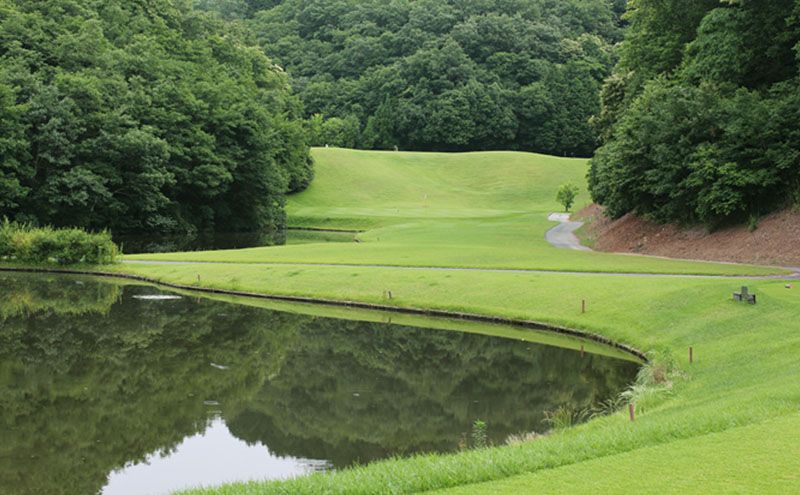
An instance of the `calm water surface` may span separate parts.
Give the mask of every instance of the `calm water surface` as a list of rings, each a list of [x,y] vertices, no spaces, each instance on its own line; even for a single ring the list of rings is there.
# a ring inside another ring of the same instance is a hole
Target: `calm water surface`
[[[614,395],[632,381],[638,368],[635,363],[558,348],[475,334],[309,316],[172,294],[154,287],[110,280],[46,275],[0,274],[0,486],[6,494],[96,495],[161,495],[183,487],[240,480],[288,477],[422,451],[455,451],[469,444],[471,426],[477,418],[487,423],[490,442],[500,444],[511,433],[547,430],[543,412],[564,405],[582,409]]]

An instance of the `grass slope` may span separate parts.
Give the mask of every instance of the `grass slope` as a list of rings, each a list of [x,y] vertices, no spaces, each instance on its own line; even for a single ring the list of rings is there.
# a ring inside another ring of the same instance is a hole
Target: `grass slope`
[[[327,222],[360,222],[364,217],[377,218],[379,223],[393,223],[393,218],[412,219],[488,217],[535,211],[548,212],[562,209],[555,199],[555,192],[559,185],[569,181],[585,189],[586,160],[561,158],[518,152],[433,153],[361,151],[330,148],[313,150],[316,167],[316,178],[307,190],[290,198],[288,209],[291,225],[319,227]]]
[[[527,153],[495,152],[451,154],[382,152],[322,148],[313,150],[317,176],[308,190],[290,197],[287,206],[290,226],[366,230],[358,235],[359,243],[322,243],[208,252],[131,255],[127,259],[199,261],[245,263],[294,263],[395,265],[546,270],[739,275],[764,275],[782,272],[773,268],[667,260],[634,256],[556,250],[544,240],[544,232],[555,224],[547,220],[547,215],[562,208],[554,199],[559,184],[571,182],[582,187],[578,203],[589,201],[585,183],[586,160],[559,158]]]

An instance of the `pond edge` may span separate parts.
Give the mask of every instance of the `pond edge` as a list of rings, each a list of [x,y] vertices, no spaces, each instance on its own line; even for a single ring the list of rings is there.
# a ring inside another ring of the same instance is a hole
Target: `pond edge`
[[[472,313],[433,309],[396,306],[353,301],[259,293],[178,284],[161,281],[138,275],[110,272],[68,269],[20,267],[0,267],[0,272],[54,273],[110,277],[134,280],[171,288],[190,291],[230,295],[273,300],[365,309],[379,311],[390,311],[399,313],[459,319],[484,323],[510,325],[539,331],[543,330],[593,341],[625,352],[646,363],[650,362],[645,353],[631,346],[614,341],[602,335],[543,322]]]

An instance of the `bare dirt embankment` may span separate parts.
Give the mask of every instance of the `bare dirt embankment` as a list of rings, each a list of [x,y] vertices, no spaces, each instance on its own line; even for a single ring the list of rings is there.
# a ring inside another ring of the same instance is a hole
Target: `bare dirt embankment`
[[[659,224],[628,214],[616,220],[605,217],[601,205],[591,204],[572,216],[572,221],[581,221],[587,223],[577,234],[584,244],[592,246],[594,250],[611,252],[632,253],[685,259],[732,262],[755,264],[800,267],[800,211],[789,209],[759,218],[757,229],[751,233],[745,225],[721,229],[710,233],[705,227],[683,228],[674,224]]]

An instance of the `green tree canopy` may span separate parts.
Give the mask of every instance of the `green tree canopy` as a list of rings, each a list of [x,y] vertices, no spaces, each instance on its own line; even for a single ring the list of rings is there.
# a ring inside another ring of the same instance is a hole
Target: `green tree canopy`
[[[615,62],[614,45],[622,39],[621,4],[598,0],[520,0],[443,0],[285,0],[247,15],[244,23],[251,27],[264,51],[289,73],[292,85],[305,104],[305,118],[321,115],[333,127],[341,127],[341,121],[350,122],[351,128],[325,140],[330,144],[370,148],[457,151],[483,149],[520,149],[562,155],[590,156],[595,146],[595,133],[586,121],[599,110],[598,97],[601,84]],[[231,0],[196,0],[196,4],[230,18]]]
[[[218,16],[195,11],[188,0],[160,1],[109,0],[39,2],[27,0],[1,0],[0,11],[0,216],[37,223],[132,231],[252,230],[283,225],[283,196],[287,191],[303,189],[311,180],[311,165],[301,124],[302,106],[291,93],[287,76],[266,57],[240,25],[224,23]]]
[[[574,202],[575,199],[579,192],[579,188],[571,183],[567,183],[560,186],[557,192],[556,196],[556,200],[560,203],[565,207],[565,212],[568,212]]]
[[[632,211],[663,221],[714,223],[757,216],[800,199],[800,120],[798,116],[798,50],[800,46],[800,1],[784,0],[766,3],[749,0],[709,1],[666,1],[634,0],[626,17],[631,23],[616,71],[602,90],[602,112],[593,121],[603,141],[591,163],[588,179],[593,200],[605,205],[610,216],[617,217]]]

